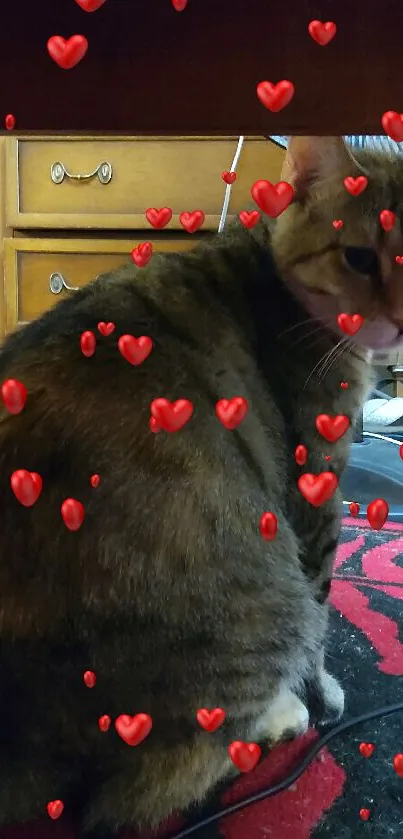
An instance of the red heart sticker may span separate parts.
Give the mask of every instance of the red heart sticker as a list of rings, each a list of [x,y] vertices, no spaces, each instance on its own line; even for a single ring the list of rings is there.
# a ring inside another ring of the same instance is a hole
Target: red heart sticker
[[[403,778],[403,754],[399,753],[394,756],[393,762],[393,766],[396,772],[399,776]]]
[[[131,257],[136,266],[140,268],[145,267],[151,259],[153,252],[153,245],[149,242],[143,242],[133,249],[131,253]]]
[[[278,528],[278,522],[277,518],[275,514],[271,512],[266,512],[262,514],[260,521],[260,532],[262,536],[266,541],[270,541],[274,540],[277,534]]]
[[[93,332],[89,331],[86,331],[81,334],[80,339],[80,345],[81,351],[85,357],[89,358],[93,356],[95,352],[96,346],[96,338]]]
[[[343,220],[339,219],[335,220],[333,220],[332,224],[335,229],[338,230],[343,228],[344,224]]]
[[[84,521],[85,509],[81,502],[72,498],[68,498],[61,504],[61,514],[66,527],[71,531],[78,531]]]
[[[340,383],[340,387],[344,390],[348,388],[349,386],[348,382],[344,381]]]
[[[356,502],[351,502],[349,506],[350,516],[354,517],[358,516],[360,511],[360,505]]]
[[[47,43],[48,52],[51,58],[63,69],[71,69],[79,63],[86,54],[88,47],[88,41],[83,35],[75,35],[66,40],[60,36],[52,36]]]
[[[314,41],[321,46],[326,46],[334,37],[337,31],[336,23],[332,22],[322,22],[318,20],[312,20],[309,24],[308,29],[309,33]]]
[[[382,529],[387,519],[389,512],[389,507],[386,501],[382,499],[376,499],[370,503],[367,508],[367,519],[372,529],[377,530]]]
[[[394,111],[386,111],[382,117],[382,126],[386,134],[393,140],[398,143],[403,141],[403,113],[401,114]]]
[[[257,95],[260,101],[266,108],[272,112],[278,112],[287,106],[293,97],[295,92],[294,84],[287,80],[283,80],[275,84],[268,81],[262,81],[257,86]]]
[[[151,208],[147,209],[146,214],[146,218],[150,225],[156,229],[162,229],[169,223],[172,218],[172,209],[165,207],[158,210],[155,208]]]
[[[326,414],[322,414],[317,416],[315,423],[318,431],[328,442],[336,442],[344,435],[350,426],[350,421],[348,417],[344,415],[338,415],[333,418]]]
[[[227,185],[229,185],[233,184],[236,179],[236,172],[224,171],[222,174],[222,178]]]
[[[241,211],[239,214],[239,218],[244,227],[248,229],[251,229],[256,226],[260,218],[260,214],[256,209],[250,212],[246,211]]]
[[[399,448],[399,453],[401,458],[403,459],[403,443]]]
[[[27,395],[27,391],[24,385],[19,381],[15,379],[6,379],[1,386],[1,395],[5,408],[8,410],[10,414],[16,415],[20,413],[25,406]]]
[[[215,708],[210,711],[205,708],[197,710],[197,720],[202,728],[211,733],[218,729],[224,721],[226,714],[224,710],[220,708]]]
[[[237,428],[246,415],[248,408],[247,400],[242,397],[234,397],[229,400],[223,398],[217,402],[215,408],[216,416],[225,427],[230,430]]]
[[[132,717],[128,715],[120,715],[115,721],[115,728],[120,737],[130,746],[137,746],[148,736],[152,728],[152,719],[148,714],[140,713]]]
[[[99,9],[107,0],[75,0],[78,4],[84,11],[89,12],[93,12]]]
[[[160,428],[168,432],[175,432],[181,429],[190,419],[194,410],[192,403],[188,400],[184,399],[180,399],[172,403],[164,398],[156,398],[150,405],[151,414],[155,419]]]
[[[47,811],[50,818],[54,820],[58,819],[62,815],[64,808],[64,803],[60,800],[55,800],[47,803]]]
[[[342,331],[351,336],[355,335],[363,325],[364,319],[361,315],[357,314],[350,315],[345,313],[343,313],[338,316],[337,320],[338,324]]]
[[[344,180],[344,184],[346,189],[351,195],[356,196],[360,195],[366,188],[368,184],[368,179],[364,176],[359,176],[355,178],[353,177],[346,177]]]
[[[198,230],[203,224],[205,219],[205,215],[203,211],[197,210],[190,213],[185,211],[180,214],[179,219],[181,224],[187,232],[192,234]]]
[[[183,11],[186,7],[188,2],[188,0],[172,0],[172,3],[175,10],[179,12]]]
[[[138,366],[142,364],[150,354],[153,347],[153,341],[147,336],[140,336],[138,339],[131,335],[124,335],[119,338],[118,347],[121,354],[128,362],[135,366]]]
[[[307,460],[308,453],[307,448],[303,445],[301,444],[296,447],[295,452],[295,460],[298,465],[301,466],[305,465],[305,464]]]
[[[390,232],[393,228],[396,222],[396,214],[389,210],[384,210],[380,212],[379,220],[380,218],[380,223],[385,232]]]
[[[251,189],[252,197],[262,211],[272,218],[277,218],[281,213],[285,211],[291,202],[294,196],[294,189],[288,182],[280,182],[275,185],[268,181],[264,180],[259,180],[253,184]]]
[[[110,335],[114,332],[115,328],[115,324],[112,322],[104,323],[106,322],[99,322],[98,325],[98,329],[101,334],[106,337]]]
[[[312,506],[317,507],[321,506],[332,498],[338,486],[338,480],[336,475],[331,472],[323,472],[317,475],[306,473],[300,476],[297,483],[300,491],[303,496]]]
[[[359,750],[362,756],[366,758],[370,758],[373,754],[375,749],[375,745],[371,743],[362,742],[359,746]]]
[[[83,675],[83,681],[87,688],[92,688],[95,686],[96,682],[96,674],[92,671],[85,671]]]
[[[11,476],[11,487],[14,494],[18,501],[25,507],[30,507],[34,505],[40,496],[42,489],[42,478],[38,473],[25,470],[15,470]]]
[[[364,821],[368,821],[370,817],[371,813],[371,811],[367,808],[361,808],[359,812],[360,819]]]
[[[261,755],[261,749],[257,743],[250,743],[248,744],[242,741],[233,741],[228,748],[229,755],[232,761],[240,771],[245,772],[251,771],[255,767],[259,760]]]
[[[111,717],[108,715],[101,715],[103,716],[99,717],[98,722],[99,727],[102,732],[106,732],[109,730],[111,723]]]
[[[100,476],[97,474],[93,474],[90,479],[90,483],[93,488],[97,488],[99,486],[100,480]]]
[[[11,131],[15,128],[16,122],[15,116],[12,114],[7,114],[5,118],[5,126],[6,130]]]
[[[397,255],[395,259],[396,262],[399,266],[403,264],[403,255]]]

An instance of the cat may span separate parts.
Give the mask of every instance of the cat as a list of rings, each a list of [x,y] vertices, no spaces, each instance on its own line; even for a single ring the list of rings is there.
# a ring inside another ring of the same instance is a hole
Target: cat
[[[309,724],[308,693],[317,695],[324,719],[339,719],[344,709],[344,690],[324,667],[330,573],[340,530],[341,497],[338,488],[324,504],[315,507],[298,489],[302,473],[332,472],[340,479],[348,457],[355,419],[373,381],[371,353],[402,345],[403,288],[395,258],[402,250],[400,222],[403,204],[403,167],[398,159],[362,152],[355,161],[341,138],[294,137],[288,147],[282,177],[294,187],[293,203],[274,221],[265,217],[250,231],[237,222],[185,253],[155,254],[145,269],[130,264],[104,275],[6,339],[0,355],[0,381],[17,378],[28,390],[26,405],[17,416],[0,409],[0,620],[1,642],[0,723],[0,825],[46,817],[46,804],[59,799],[82,836],[113,836],[122,826],[150,827],[204,799],[215,786],[236,771],[228,750],[233,741],[273,743],[305,732]],[[158,398],[190,400],[194,412],[179,431],[166,431],[156,415],[150,428],[150,404]],[[114,728],[117,717],[142,713],[151,716],[152,730],[138,746],[129,746]],[[28,508],[13,495],[10,475],[21,469],[40,474],[44,485],[37,501]],[[142,363],[134,366],[120,354],[117,339],[126,334],[152,338],[152,350]],[[228,430],[215,414],[217,401],[243,396],[249,409],[238,427]],[[335,443],[328,443],[315,428],[317,414],[348,415],[351,428]],[[69,531],[61,515],[61,504],[70,497],[83,503],[85,514],[81,528]],[[196,717],[200,708],[223,708],[226,720],[213,733],[203,730]],[[365,325],[351,338],[339,329],[337,315],[361,313]],[[368,172],[368,187],[356,198],[348,193],[342,180]],[[275,539],[263,539],[259,523],[264,512],[274,512],[278,527]],[[97,335],[95,354],[87,358],[80,349],[80,335],[88,330]],[[384,234],[378,219],[382,209],[392,209],[399,217],[394,229]],[[299,467],[293,454],[300,443],[309,450],[306,464]],[[101,320],[117,325],[111,336],[102,336],[96,327]],[[110,731],[99,731],[98,718],[109,714]],[[95,687],[84,685],[84,671],[96,673]],[[91,475],[99,474],[99,486],[91,486]]]

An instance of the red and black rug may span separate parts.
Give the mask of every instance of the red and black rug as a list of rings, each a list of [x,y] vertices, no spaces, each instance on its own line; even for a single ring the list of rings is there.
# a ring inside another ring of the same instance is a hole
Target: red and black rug
[[[323,749],[293,787],[214,822],[192,834],[197,839],[362,839],[403,837],[403,780],[393,768],[393,756],[403,752],[403,712],[365,723],[343,733]],[[347,701],[345,719],[403,700],[403,525],[387,523],[382,531],[373,531],[363,522],[346,518],[339,546],[331,592],[331,613],[328,669],[339,678],[346,691]],[[124,839],[173,839],[176,833],[215,812],[279,782],[295,769],[320,735],[320,731],[310,730],[305,736],[292,743],[278,747],[265,757],[251,773],[240,777],[215,795],[202,810],[193,813],[156,834],[126,833]],[[0,832],[0,839],[75,839],[61,824],[47,820],[37,825],[11,828]],[[360,752],[359,745],[364,742],[375,745],[372,756],[366,759]],[[369,811],[369,818],[365,822],[360,815],[361,810]]]

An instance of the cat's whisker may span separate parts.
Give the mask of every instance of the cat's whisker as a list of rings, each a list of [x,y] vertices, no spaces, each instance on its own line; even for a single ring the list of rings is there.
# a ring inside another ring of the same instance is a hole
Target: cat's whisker
[[[329,357],[328,362],[324,368],[319,376],[319,378],[323,380],[328,373],[329,373],[331,368],[340,360],[343,355],[351,350],[350,339],[342,339],[342,342],[338,345],[339,351],[334,353],[333,357]]]
[[[303,390],[305,389],[312,377],[315,373],[318,368],[322,369],[322,365],[325,364],[328,358],[333,352],[336,349],[333,347],[325,353],[319,360],[307,378],[302,389]],[[335,346],[339,346],[340,342]]]

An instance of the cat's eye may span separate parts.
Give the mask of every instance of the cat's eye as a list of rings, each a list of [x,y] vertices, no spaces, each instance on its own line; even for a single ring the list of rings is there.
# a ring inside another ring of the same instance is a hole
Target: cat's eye
[[[364,247],[356,247],[353,246],[344,248],[344,258],[349,267],[356,272],[367,275],[376,275],[379,271],[379,263],[377,253],[372,248]]]

